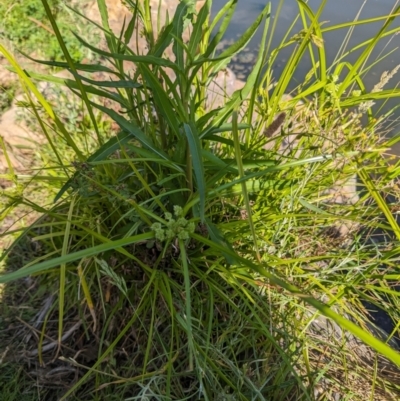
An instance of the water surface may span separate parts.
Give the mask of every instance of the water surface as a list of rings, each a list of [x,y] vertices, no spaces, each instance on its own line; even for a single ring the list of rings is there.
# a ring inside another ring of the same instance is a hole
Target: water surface
[[[328,0],[319,21],[324,21],[323,27],[330,26],[352,21],[356,19],[360,20],[387,15],[399,2],[395,0]],[[383,72],[393,70],[400,62],[400,35],[392,37],[388,37],[379,42],[369,60],[369,65],[373,64],[376,59],[388,54],[384,59],[377,64],[367,73],[363,77],[363,81],[369,91],[378,83]],[[239,0],[235,14],[233,18],[232,25],[227,35],[228,39],[233,39],[246,30],[257,17],[267,2],[263,0]],[[296,0],[285,0],[278,19],[272,42],[272,48],[278,46],[289,27],[299,13],[299,8]],[[385,21],[380,21],[362,26],[356,26],[345,48],[349,49],[375,36]],[[324,35],[324,40],[328,61],[328,65],[334,61],[335,57],[341,50],[348,28],[337,31],[329,32]],[[309,61],[305,58],[304,62],[299,65],[289,90],[295,88],[299,82],[302,82],[310,67]],[[292,47],[286,51],[282,52],[274,67],[275,76],[279,76],[293,49]],[[243,57],[236,61],[235,73],[243,79],[248,71],[243,66],[250,67],[249,58]],[[249,49],[254,54],[261,39],[261,32],[259,32],[250,43]],[[400,81],[400,70],[389,83],[386,89],[396,86]],[[309,0],[308,3],[312,10],[316,12],[322,0]],[[272,0],[272,24],[276,16],[279,0]],[[213,8],[218,11],[227,1],[224,0],[214,0]],[[299,20],[289,38],[302,29],[301,21]],[[397,99],[392,101],[382,109],[387,110],[399,103]],[[354,62],[360,50],[347,58],[348,62]],[[392,24],[390,29],[400,26],[400,17]],[[398,133],[394,129],[392,134]]]

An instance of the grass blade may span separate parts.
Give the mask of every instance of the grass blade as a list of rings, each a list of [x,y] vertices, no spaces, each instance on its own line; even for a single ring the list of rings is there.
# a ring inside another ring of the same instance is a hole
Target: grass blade
[[[237,91],[233,94],[231,99],[217,114],[213,119],[213,122],[209,128],[209,129],[204,132],[204,135],[208,135],[211,130],[225,122],[228,117],[234,109],[239,109],[239,106],[243,100],[247,98],[249,94],[254,88],[256,84],[260,72],[263,66],[264,58],[264,54],[263,54],[265,45],[266,37],[268,30],[269,18],[267,18],[265,24],[260,46],[259,54],[254,68],[247,79],[245,86],[241,90]],[[263,14],[265,15],[270,6],[268,5],[263,9]]]
[[[232,57],[245,48],[252,38],[257,31],[262,21],[265,17],[270,18],[271,5],[267,4],[250,27],[247,29],[235,43],[230,46],[219,55],[218,59],[222,60],[211,67],[213,73],[215,73],[226,67],[229,62],[231,61]],[[212,58],[209,62],[213,62]]]
[[[235,146],[236,164],[239,172],[239,178],[244,179],[245,177],[244,170],[242,160],[239,137],[238,126],[238,118],[237,113],[238,112],[234,111],[232,117],[232,130],[233,138]],[[252,209],[250,203],[246,185],[246,183],[244,180],[241,182],[242,190],[242,194],[247,212],[247,216],[251,232],[253,238],[253,242],[256,253],[257,258],[260,263],[261,260],[260,253],[258,247],[256,231],[254,225],[252,215]]]
[[[214,19],[209,29],[212,33],[217,24],[224,14],[226,14],[222,21],[220,26],[217,32],[210,43],[203,55],[203,58],[208,58],[214,51],[218,45],[220,43],[228,28],[235,11],[238,1],[239,0],[229,0],[221,9],[217,14]]]
[[[44,7],[49,20],[52,26],[54,32],[56,36],[65,58],[67,61],[68,65],[72,72],[78,85],[83,99],[87,109],[96,133],[99,144],[102,144],[102,138],[101,138],[96,119],[94,115],[87,95],[80,79],[78,75],[73,61],[66,46],[58,27],[52,14],[49,6],[46,0],[41,0]]]
[[[22,268],[14,272],[3,274],[0,275],[0,283],[7,283],[34,274],[42,273],[47,270],[61,265],[62,264],[66,264],[85,258],[97,255],[104,252],[132,244],[148,240],[154,238],[154,232],[147,232],[138,235],[114,241],[112,241],[76,252],[68,254],[24,268]]]
[[[65,295],[66,281],[66,264],[61,262],[60,267],[59,294],[59,306],[58,329],[58,347],[60,350],[61,344],[61,340],[63,332],[64,312]],[[63,244],[61,254],[61,258],[65,258],[68,253],[68,249],[70,245],[71,238],[70,236],[72,219],[73,211],[74,211],[75,197],[72,197],[71,202],[69,206],[67,221],[65,226],[65,230]]]
[[[185,242],[181,239],[179,239],[180,256],[181,258],[185,289],[185,300],[186,308],[185,325],[187,332],[187,336],[189,352],[189,371],[193,371],[194,367],[193,360],[193,354],[195,349],[193,344],[192,321],[192,316],[191,309],[192,311],[191,294],[190,286],[191,288],[190,272],[187,260],[186,247]]]
[[[208,19],[210,11],[211,4],[211,0],[206,0],[204,4],[198,14],[196,21],[193,25],[193,27],[188,46],[187,46],[189,55],[190,54],[192,59],[194,59],[199,45],[203,36],[204,31],[203,30],[204,25]]]
[[[183,107],[179,99],[175,99],[178,106],[174,111],[171,100],[167,94],[163,89],[159,82],[154,75],[148,68],[146,65],[142,65],[143,74],[146,80],[148,85],[151,89],[156,107],[165,118],[169,126],[174,133],[179,139],[180,135],[180,131],[176,116],[176,113],[180,113]],[[180,116],[181,118],[184,116]]]
[[[205,177],[204,164],[203,166],[201,143],[194,125],[185,123],[184,128],[188,142],[190,151],[192,158],[193,166],[188,166],[188,168],[193,169],[195,174],[197,185],[197,190],[199,194],[200,200],[200,216],[201,222],[204,222],[205,216],[205,208],[206,192]]]

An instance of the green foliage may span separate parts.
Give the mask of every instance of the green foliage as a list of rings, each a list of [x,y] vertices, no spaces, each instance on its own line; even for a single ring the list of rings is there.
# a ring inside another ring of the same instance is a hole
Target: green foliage
[[[315,14],[304,1],[297,1],[303,30],[294,36],[288,34],[277,49],[268,49],[270,6],[265,6],[259,17],[238,41],[220,54],[215,51],[230,22],[237,1],[232,0],[210,21],[211,0],[195,13],[193,1],[183,0],[172,18],[153,22],[149,2],[127,1],[134,17],[117,36],[109,30],[105,0],[98,0],[108,49],[100,49],[80,38],[80,43],[104,59],[103,65],[74,63],[51,14],[47,13],[58,38],[66,61],[46,65],[68,68],[75,79],[57,79],[23,71],[4,48],[0,48],[27,88],[29,104],[50,144],[41,151],[46,166],[37,180],[49,182],[57,203],[44,208],[30,200],[32,209],[45,213],[46,218],[25,231],[42,244],[43,252],[23,267],[0,276],[0,284],[35,275],[33,290],[44,288],[59,295],[46,313],[34,351],[42,365],[50,366],[57,358],[66,370],[75,373],[63,381],[69,386],[60,399],[105,399],[214,399],[307,400],[316,398],[317,388],[323,387],[323,398],[365,399],[365,392],[357,393],[356,381],[363,388],[371,383],[371,398],[384,391],[398,397],[398,383],[371,366],[379,360],[362,361],[368,350],[376,350],[395,365],[399,365],[400,355],[388,345],[390,338],[377,338],[361,301],[387,306],[388,316],[398,321],[398,296],[390,285],[398,277],[397,240],[374,244],[364,230],[383,229],[388,236],[400,232],[384,193],[398,198],[398,163],[389,167],[382,154],[389,143],[378,131],[387,116],[373,116],[365,102],[400,95],[397,89],[366,94],[362,79],[366,52],[351,66],[342,54],[331,68],[326,65],[322,26],[318,22],[325,0]],[[258,29],[264,30],[256,64],[245,85],[215,107],[209,94],[231,59],[243,49]],[[64,117],[65,99],[60,109],[37,90],[31,79],[40,78],[69,89],[82,108],[75,118]],[[300,61],[309,55],[312,67],[290,99],[283,96]],[[342,190],[357,173],[364,184],[364,193],[350,195],[358,199],[335,201],[334,186]],[[272,83],[272,68],[281,48],[295,46],[282,76]],[[369,52],[393,19],[389,18],[373,40],[363,45]],[[318,319],[330,319],[334,329],[329,331],[316,323]],[[135,35],[147,45],[145,50],[129,43]],[[58,338],[58,348],[47,345],[46,337]],[[69,322],[78,321],[74,333],[67,337]],[[345,238],[338,233],[345,224],[352,225]],[[107,80],[93,79],[98,72],[106,72]],[[118,132],[106,132],[110,119]],[[363,356],[353,354],[353,348],[367,350]],[[191,24],[190,39],[183,29]],[[374,182],[370,172],[382,174]]]
[[[63,60],[63,54],[56,37],[53,32],[41,0],[5,0],[0,3],[0,17],[2,21],[0,29],[0,37],[11,41],[16,48],[35,57],[53,60]],[[71,26],[82,35],[80,24],[76,24],[76,17],[66,6],[72,4],[72,0],[51,0],[48,2],[54,16],[58,22],[60,29],[63,33],[64,40],[74,61],[78,62],[85,58],[90,58],[90,52],[86,49],[84,49],[71,31]]]

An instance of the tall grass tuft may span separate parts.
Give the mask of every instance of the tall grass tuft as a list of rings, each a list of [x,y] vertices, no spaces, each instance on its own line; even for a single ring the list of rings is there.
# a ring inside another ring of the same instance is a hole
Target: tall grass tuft
[[[109,28],[106,0],[98,0],[102,24],[92,24],[104,34],[106,48],[96,47],[76,35],[81,44],[102,58],[100,64],[75,64],[45,0],[41,0],[66,61],[41,63],[68,69],[71,78],[56,78],[22,70],[4,47],[0,49],[22,81],[32,113],[36,115],[49,143],[40,150],[46,165],[32,180],[46,183],[49,194],[55,194],[53,203],[44,206],[26,198],[27,184],[18,197],[5,192],[4,216],[18,202],[44,215],[23,233],[3,257],[6,267],[0,279],[5,299],[12,303],[12,282],[32,284],[19,302],[27,302],[27,294],[44,305],[26,326],[33,330],[28,339],[15,336],[8,345],[17,351],[23,344],[22,364],[34,363],[37,382],[48,398],[71,399],[173,399],[236,400],[395,399],[399,396],[398,366],[400,359],[395,339],[398,335],[397,265],[400,230],[396,219],[399,163],[389,164],[384,154],[399,138],[388,139],[380,133],[388,115],[374,115],[370,103],[400,96],[397,88],[367,91],[363,82],[369,55],[378,41],[399,30],[392,26],[399,9],[382,19],[382,28],[369,40],[340,54],[332,66],[327,65],[323,33],[372,22],[368,20],[325,27],[318,21],[326,1],[314,12],[305,1],[297,1],[303,28],[296,36],[290,31],[275,50],[267,45],[276,25],[271,23],[271,4],[266,5],[257,19],[235,43],[219,53],[218,47],[232,19],[238,0],[231,0],[211,19],[211,0],[204,1],[198,9],[192,0],[179,1],[175,14],[162,18],[161,9],[155,14],[153,1],[125,1],[132,14],[117,34]],[[259,54],[244,85],[230,96],[212,93],[233,57],[245,48],[258,29],[262,31]],[[67,88],[70,97],[80,99],[85,124],[75,132],[55,103],[45,99],[34,84],[39,79]],[[311,59],[310,70],[290,97],[285,93],[302,58]],[[281,50],[291,45],[293,52],[281,76],[274,77],[272,67]],[[14,262],[27,239],[38,246],[36,254],[19,269]],[[378,308],[392,324],[391,332],[384,331],[369,310]],[[352,65],[346,57],[358,48],[362,51]],[[62,385],[52,391],[50,384],[56,372]],[[19,184],[23,178],[16,173],[6,177]],[[16,363],[6,359],[9,373]]]

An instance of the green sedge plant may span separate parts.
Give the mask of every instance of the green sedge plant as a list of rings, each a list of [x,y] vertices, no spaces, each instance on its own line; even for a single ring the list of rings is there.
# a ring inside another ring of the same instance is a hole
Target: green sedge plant
[[[314,12],[305,1],[297,0],[303,30],[295,36],[290,31],[275,50],[268,45],[276,22],[271,23],[271,6],[267,4],[257,19],[235,43],[218,53],[218,47],[232,19],[238,0],[231,0],[211,19],[211,0],[206,0],[198,10],[191,0],[180,1],[174,15],[155,22],[149,1],[125,1],[133,17],[125,22],[119,35],[111,32],[105,0],[97,0],[103,25],[93,25],[103,33],[108,49],[98,48],[76,36],[82,45],[103,59],[100,64],[75,64],[46,0],[41,0],[66,61],[40,63],[69,70],[72,79],[61,79],[22,70],[5,47],[0,48],[25,87],[31,111],[37,116],[48,142],[49,163],[39,176],[56,192],[53,205],[41,206],[23,196],[8,196],[2,212],[4,216],[18,202],[43,213],[43,217],[25,231],[2,259],[7,263],[27,238],[41,245],[39,255],[18,270],[10,267],[0,278],[2,284],[31,277],[33,290],[48,300],[26,354],[50,371],[61,370],[66,389],[50,390],[45,377],[40,384],[47,395],[63,399],[101,399],[310,400],[319,398],[365,399],[366,388],[371,399],[397,399],[400,390],[395,371],[400,363],[400,354],[392,347],[398,328],[383,334],[374,326],[365,302],[383,308],[393,322],[398,321],[397,291],[391,286],[399,276],[396,264],[400,231],[387,195],[397,200],[398,163],[389,165],[383,154],[398,138],[388,140],[381,134],[388,115],[374,116],[370,103],[400,96],[399,89],[367,91],[363,83],[372,49],[379,40],[398,31],[391,26],[399,10],[382,19],[382,28],[369,40],[338,55],[333,65],[327,66],[323,32],[376,21],[366,20],[322,28],[319,18],[326,1]],[[258,29],[262,31],[259,55],[244,85],[218,107],[210,107],[208,89],[236,55],[245,48]],[[80,100],[89,129],[76,132],[34,86],[36,78],[63,86]],[[284,97],[299,63],[309,54],[311,70],[290,97]],[[280,50],[293,46],[293,53],[280,77],[274,77],[272,68]],[[342,192],[356,173],[363,189],[346,198]],[[100,128],[100,115],[118,127],[115,134]],[[370,240],[377,229],[385,233],[385,243]],[[358,49],[363,49],[353,65],[345,57]],[[18,182],[19,177],[10,164],[8,179]],[[57,171],[57,181],[46,176],[46,171]],[[389,366],[387,374],[380,374],[382,362]],[[145,52],[137,46],[140,37],[146,44]],[[96,80],[92,76],[100,72],[108,78]],[[323,330],[317,319],[327,322]],[[345,200],[335,200],[337,191]]]

